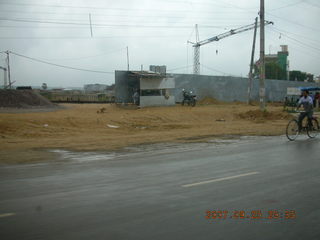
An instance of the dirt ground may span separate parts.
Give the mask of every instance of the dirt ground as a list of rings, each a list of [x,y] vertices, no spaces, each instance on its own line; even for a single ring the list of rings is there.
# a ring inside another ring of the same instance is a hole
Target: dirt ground
[[[238,103],[212,103],[208,101],[195,107],[183,106],[146,108],[138,109],[133,106],[119,106],[108,104],[65,104],[62,109],[50,112],[14,113],[0,113],[0,162],[4,163],[13,162],[22,162],[27,161],[26,154],[32,156],[34,151],[41,149],[66,149],[86,151],[93,151],[100,150],[104,151],[117,150],[127,146],[163,142],[193,142],[202,141],[227,135],[279,135],[284,134],[286,124],[291,117],[282,111],[282,106],[267,106],[267,112],[260,112],[258,106],[250,106]],[[30,159],[36,161],[44,159],[41,155],[34,154]]]

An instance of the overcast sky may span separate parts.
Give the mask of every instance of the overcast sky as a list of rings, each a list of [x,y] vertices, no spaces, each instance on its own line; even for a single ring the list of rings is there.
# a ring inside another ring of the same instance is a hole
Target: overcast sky
[[[195,41],[195,24],[198,24],[200,40],[205,39],[248,24],[252,24],[259,11],[260,0],[119,0],[115,1],[103,0],[84,1],[80,0],[0,0],[0,52],[8,50],[23,56],[10,54],[12,81],[16,81],[15,85],[25,85],[40,86],[45,81],[49,87],[81,87],[85,84],[95,83],[114,84],[114,70],[127,70],[127,59],[126,46],[129,50],[130,70],[141,70],[141,64],[146,71],[150,65],[166,65],[169,71],[179,73],[192,73],[193,55],[193,48],[187,41]],[[266,0],[266,20],[273,21],[275,26],[266,26],[266,53],[275,53],[280,50],[280,45],[288,45],[289,51],[290,70],[300,70],[320,76],[320,2],[316,0]],[[201,74],[247,76],[249,67],[253,35],[253,30],[250,30],[201,47],[200,52]],[[28,57],[68,67],[99,71],[100,73],[89,72],[67,69],[34,61],[24,57]],[[5,66],[5,54],[0,54],[0,65]],[[259,57],[259,41],[257,41],[255,60]],[[93,36],[91,37],[89,14],[91,14]],[[3,77],[1,72],[0,79],[2,85]]]

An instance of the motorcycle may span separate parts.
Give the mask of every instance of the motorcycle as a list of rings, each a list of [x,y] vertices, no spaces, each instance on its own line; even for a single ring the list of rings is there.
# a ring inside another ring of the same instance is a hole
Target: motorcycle
[[[183,99],[181,104],[184,105],[186,104],[193,107],[196,105],[197,98],[195,94],[194,95],[192,91],[186,91],[184,88],[182,91],[183,95]]]

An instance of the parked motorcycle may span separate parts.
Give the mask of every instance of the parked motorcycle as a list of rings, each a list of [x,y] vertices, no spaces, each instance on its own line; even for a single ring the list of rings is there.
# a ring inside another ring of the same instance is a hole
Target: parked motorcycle
[[[193,107],[196,105],[197,98],[195,94],[194,95],[192,91],[186,91],[184,88],[182,91],[183,96],[182,105],[185,105],[186,104]]]

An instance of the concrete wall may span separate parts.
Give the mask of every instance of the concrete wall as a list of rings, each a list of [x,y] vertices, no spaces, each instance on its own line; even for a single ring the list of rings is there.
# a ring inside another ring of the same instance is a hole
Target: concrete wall
[[[202,75],[180,74],[172,74],[171,76],[175,78],[176,89],[175,90],[176,101],[179,102],[182,100],[182,89],[191,90],[197,95],[200,100],[205,97],[212,97],[222,101],[238,101],[245,102],[247,99],[247,90],[248,78],[233,77],[227,76],[210,76]],[[266,80],[265,84],[266,92],[266,101],[283,101],[287,92],[287,87],[314,86],[320,86],[319,84],[302,82],[275,80]],[[257,101],[259,100],[259,80],[254,78],[252,86],[252,100]]]
[[[160,79],[155,78],[151,78],[149,79],[145,78],[141,78],[140,81],[140,89],[171,89],[175,88],[175,79],[173,78],[158,78]]]
[[[169,96],[168,100],[167,98],[166,100],[165,96],[140,96],[140,105],[141,107],[154,106],[170,106],[175,105],[176,101],[174,96]]]
[[[115,71],[115,96],[116,102],[120,103],[124,102],[125,103],[130,103],[134,102],[132,97],[134,93],[134,89],[138,89],[140,88],[139,83],[139,78],[130,77],[128,76],[129,72],[127,71]]]
[[[205,97],[212,97],[222,101],[238,101],[245,102],[247,99],[247,89],[248,79],[239,77],[221,76],[193,75],[191,74],[172,74],[169,76],[175,78],[175,89],[173,89],[176,102],[182,102],[182,89],[191,90],[197,95],[200,100]],[[115,71],[115,96],[117,102],[133,102],[132,96],[134,92],[130,89],[139,88],[139,80],[128,76],[128,71]],[[266,90],[266,97],[267,101],[283,101],[287,92],[287,87],[320,86],[320,83],[311,83],[290,81],[278,80],[266,80],[265,84]],[[259,80],[254,78],[252,86],[252,100],[259,101]]]

